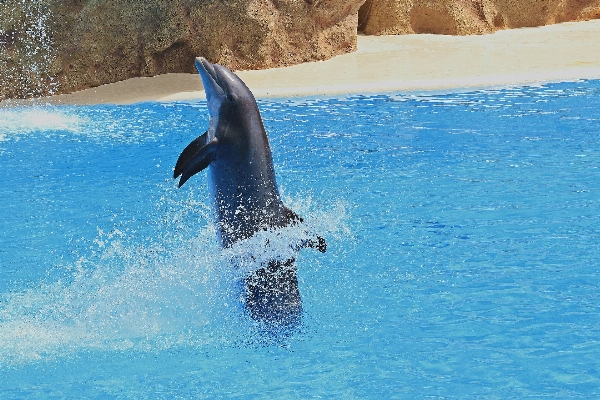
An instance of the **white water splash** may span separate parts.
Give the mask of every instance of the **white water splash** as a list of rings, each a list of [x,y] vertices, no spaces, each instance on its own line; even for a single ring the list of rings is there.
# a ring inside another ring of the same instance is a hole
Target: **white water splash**
[[[239,282],[242,275],[238,265],[231,263],[232,255],[254,256],[255,268],[259,267],[263,257],[280,257],[294,247],[309,232],[318,232],[331,243],[348,234],[346,208],[342,202],[327,210],[311,211],[311,200],[291,203],[305,218],[305,225],[275,232],[269,232],[244,242],[234,249],[223,251],[217,246],[214,229],[208,220],[195,237],[184,237],[186,212],[197,213],[198,203],[183,201],[184,209],[171,210],[161,223],[169,226],[144,244],[134,241],[125,230],[115,229],[109,233],[100,230],[94,241],[97,249],[70,266],[71,279],[44,284],[23,292],[6,294],[0,297],[0,367],[72,355],[85,350],[113,351],[141,351],[163,349],[181,345],[190,346],[234,342],[243,338],[253,323],[244,317]]]
[[[216,322],[215,314],[226,313],[229,307],[223,304],[228,292],[219,270],[219,251],[207,228],[202,235],[182,244],[186,248],[178,254],[170,252],[158,245],[143,246],[129,243],[119,233],[103,233],[95,240],[99,247],[97,256],[82,257],[72,267],[72,279],[68,282],[60,281],[39,286],[24,292],[3,295],[0,311],[0,364],[25,362],[29,360],[72,353],[86,349],[126,349],[134,346],[138,347],[160,336],[200,329],[204,326]]]
[[[67,111],[56,108],[40,107],[28,107],[30,108],[0,109],[0,141],[8,140],[13,137],[38,131],[46,131],[57,130],[73,132],[79,132],[80,128],[87,122],[85,119]]]
[[[46,1],[40,0],[15,0],[11,1],[0,1],[0,81],[3,85],[0,89],[0,101],[4,98],[20,98],[37,97],[56,93],[58,84],[51,72],[55,57],[54,44],[50,29],[52,15]]]

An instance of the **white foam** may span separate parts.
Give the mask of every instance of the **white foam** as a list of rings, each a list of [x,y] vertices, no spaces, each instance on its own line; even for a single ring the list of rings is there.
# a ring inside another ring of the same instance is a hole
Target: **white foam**
[[[347,233],[345,205],[336,203],[331,210],[310,211],[311,203],[309,199],[290,203],[305,217],[305,225],[275,232],[265,232],[227,251],[222,251],[216,243],[214,228],[210,222],[194,220],[194,225],[200,223],[199,235],[185,237],[186,227],[181,225],[186,213],[198,213],[197,204],[188,200],[175,204],[168,201],[160,207],[170,207],[162,223],[166,225],[154,237],[141,240],[135,238],[124,228],[105,231],[99,229],[98,236],[92,241],[96,247],[89,255],[83,256],[67,268],[68,277],[63,281],[43,283],[24,292],[4,294],[0,299],[0,366],[27,363],[37,360],[68,356],[84,350],[160,349],[175,346],[234,341],[244,335],[244,325],[252,322],[243,317],[239,283],[243,270],[238,263],[231,263],[232,255],[262,263],[268,258],[287,257],[297,251],[306,235],[316,231],[331,243]]]
[[[74,115],[62,110],[51,108],[35,108],[11,109],[0,109],[0,140],[6,140],[14,135],[25,134],[37,131],[57,130],[77,132],[85,121],[81,117]]]

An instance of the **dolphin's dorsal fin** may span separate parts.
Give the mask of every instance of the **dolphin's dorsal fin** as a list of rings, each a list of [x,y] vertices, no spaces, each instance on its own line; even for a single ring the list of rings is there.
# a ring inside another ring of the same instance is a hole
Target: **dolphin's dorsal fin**
[[[207,130],[206,132],[195,139],[183,150],[178,159],[174,171],[174,178],[176,178],[183,173],[189,163],[196,153],[203,147],[207,144],[208,132]]]
[[[174,173],[175,178],[180,175],[179,188],[190,178],[197,173],[205,169],[212,162],[218,143],[217,137],[213,139],[207,144],[207,133],[205,133],[193,141],[185,148],[178,159]]]

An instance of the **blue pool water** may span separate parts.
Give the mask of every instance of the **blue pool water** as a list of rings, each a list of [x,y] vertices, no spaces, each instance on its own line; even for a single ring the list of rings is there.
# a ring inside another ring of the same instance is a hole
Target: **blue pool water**
[[[181,150],[208,126],[206,103],[140,104],[129,106],[51,107],[0,110],[0,398],[474,398],[598,398],[600,394],[600,80],[447,94],[356,96],[258,101],[271,143],[280,188],[287,205],[305,217],[307,224],[328,240],[327,254],[303,249],[297,264],[305,312],[302,326],[288,336],[268,336],[243,315],[232,289],[235,276],[227,261],[232,255],[219,250],[211,223],[205,173],[195,177],[178,190],[171,171]],[[257,252],[257,245],[250,243],[238,251]]]

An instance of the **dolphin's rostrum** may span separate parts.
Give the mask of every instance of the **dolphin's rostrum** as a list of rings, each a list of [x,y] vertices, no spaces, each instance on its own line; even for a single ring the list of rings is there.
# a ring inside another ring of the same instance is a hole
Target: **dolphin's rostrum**
[[[175,178],[181,175],[179,187],[195,174],[209,167],[209,191],[214,210],[217,235],[222,247],[229,247],[238,241],[250,238],[259,231],[280,228],[302,222],[302,218],[283,204],[277,187],[270,148],[259,110],[253,95],[241,79],[227,68],[217,64],[212,64],[203,58],[197,58],[195,62],[205,89],[210,119],[208,130],[189,144],[180,155],[174,171]],[[302,309],[294,258],[285,261],[273,260],[245,277],[245,308],[252,318],[269,323],[288,325],[296,323],[299,319]],[[316,248],[324,253],[326,247],[325,240],[317,235],[305,241],[304,246]]]

